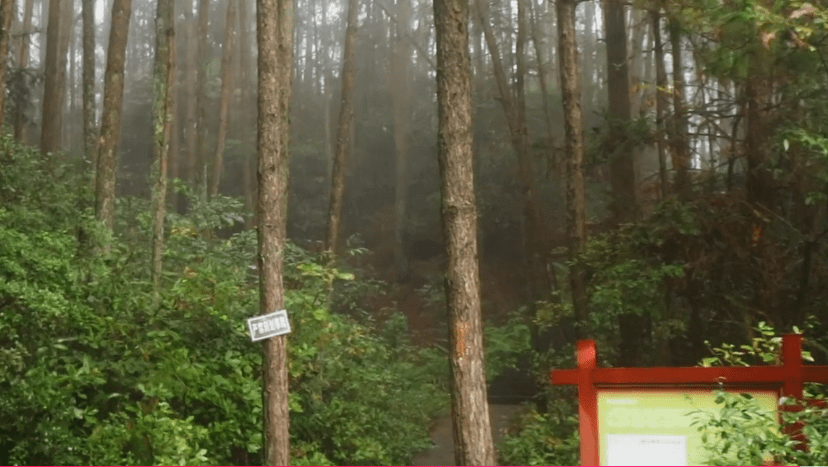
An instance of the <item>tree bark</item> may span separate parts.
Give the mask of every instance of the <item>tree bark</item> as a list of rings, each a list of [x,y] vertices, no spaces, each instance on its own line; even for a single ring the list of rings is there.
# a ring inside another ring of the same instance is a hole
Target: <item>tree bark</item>
[[[657,146],[659,165],[659,173],[662,199],[666,198],[669,185],[666,166],[667,145],[665,139],[665,117],[668,105],[667,81],[661,32],[661,17],[659,9],[651,12],[652,18],[652,28],[654,40],[654,57],[656,69],[656,116]]]
[[[153,151],[155,179],[152,196],[153,206],[152,267],[151,276],[153,287],[154,306],[157,306],[160,296],[160,283],[163,269],[164,225],[166,209],[167,176],[169,147],[173,114],[172,98],[174,79],[174,0],[158,0],[157,5],[155,29],[156,35],[153,81],[154,86],[153,103]]]
[[[30,51],[30,35],[33,34],[32,27],[32,21],[34,6],[34,0],[26,0],[21,35],[22,33],[18,54],[18,58],[17,62],[20,69],[25,70],[28,66]],[[25,142],[27,139],[26,131],[27,125],[25,111],[28,101],[28,90],[26,86],[22,86],[18,93],[14,119],[14,139],[19,142]]]
[[[82,0],[83,48],[82,90],[83,112],[83,144],[85,157],[92,158],[97,152],[97,141],[95,115],[95,36],[94,11],[94,0]]]
[[[60,147],[60,117],[62,110],[60,99],[59,78],[60,69],[58,63],[61,14],[62,0],[51,0],[49,6],[48,28],[46,34],[45,78],[41,126],[41,137],[40,146],[43,153],[59,151]]]
[[[248,5],[246,1],[241,1],[239,5],[239,46],[241,51],[239,59],[239,80],[241,109],[246,109],[254,105],[253,86],[251,65],[252,61],[252,55],[250,47],[250,38]],[[242,163],[242,185],[246,210],[254,214],[256,207],[255,192],[254,168],[256,161],[246,151]],[[252,126],[251,114],[247,112],[242,112],[245,130],[242,135],[243,141],[248,142],[248,127]],[[247,228],[253,228],[255,224],[255,216],[250,216],[246,222]]]
[[[452,414],[456,465],[493,465],[496,461],[488,410],[483,351],[476,225],[477,219],[473,174],[471,77],[468,36],[468,0],[434,0],[434,13],[437,47],[438,145],[438,159],[441,178],[442,209],[441,214],[448,261],[445,284],[449,321],[450,364],[452,379]]]
[[[56,116],[57,122],[55,126],[57,130],[55,137],[57,140],[57,146],[54,150],[60,150],[67,147],[64,143],[64,117],[67,113],[66,106],[67,89],[66,82],[67,60],[74,24],[73,20],[74,12],[74,0],[63,0],[61,8],[61,13],[62,17],[60,21],[59,36],[59,42],[57,58],[57,70],[55,86],[57,86],[57,108],[60,109]]]
[[[288,177],[289,108],[293,59],[292,33],[293,27],[293,0],[257,0],[258,84],[258,175],[259,179],[258,212],[258,261],[260,293],[260,310],[262,314],[282,309],[284,305],[282,274],[282,263],[286,240]],[[264,465],[289,465],[289,429],[287,354],[287,335],[282,335],[265,340],[263,379],[264,444]]]
[[[223,168],[223,155],[225,148],[230,95],[232,83],[232,54],[235,49],[236,5],[236,0],[227,0],[227,14],[222,59],[221,96],[219,112],[219,124],[216,136],[216,143],[213,164],[212,182],[210,190],[210,197],[218,195]]]
[[[559,56],[561,89],[564,108],[565,150],[567,155],[566,170],[566,207],[568,251],[571,263],[570,272],[574,316],[583,323],[587,317],[587,302],[585,272],[579,256],[586,242],[584,170],[583,166],[584,154],[583,118],[581,110],[581,93],[578,69],[577,46],[575,38],[575,0],[557,0],[556,6],[559,40]]]
[[[117,152],[120,140],[124,79],[124,68],[125,56],[131,12],[131,0],[114,0],[112,6],[111,25],[106,67],[104,79],[104,94],[96,178],[96,218],[110,230],[113,228],[117,156]],[[105,244],[104,249],[109,247]]]
[[[207,89],[207,68],[209,60],[209,47],[210,43],[208,38],[209,0],[198,0],[197,53],[197,77],[198,81],[197,94],[197,109],[196,164],[195,181],[197,193],[201,195],[205,193],[207,188],[206,171],[205,143],[206,135]]]
[[[547,85],[546,67],[544,63],[541,44],[542,40],[541,30],[537,27],[537,20],[534,13],[533,0],[520,0],[526,1],[529,6],[529,16],[531,24],[530,32],[535,52],[538,71],[538,80],[543,101],[544,120],[546,125],[546,143],[547,159],[553,166],[555,161],[554,150],[554,128],[549,101],[550,100]]]
[[[673,70],[673,100],[672,137],[672,165],[675,172],[675,185],[677,193],[683,198],[688,198],[690,189],[689,172],[690,163],[687,133],[686,112],[684,104],[684,85],[683,64],[681,44],[681,32],[676,19],[672,17],[669,21]]]
[[[627,59],[627,32],[624,8],[617,0],[603,0],[605,34],[607,47],[608,94],[610,126],[608,151],[610,159],[611,174],[610,181],[614,199],[612,204],[615,223],[631,222],[635,215],[635,180],[633,151],[626,142],[626,127],[629,123],[631,110],[630,87]]]
[[[342,206],[344,197],[345,173],[347,164],[350,134],[353,116],[353,97],[356,41],[358,26],[358,0],[348,0],[348,10],[347,25],[343,55],[342,88],[339,118],[332,175],[328,222],[327,226],[325,250],[335,255],[340,226]]]
[[[405,280],[408,275],[408,266],[404,251],[404,230],[406,214],[406,200],[408,184],[407,172],[409,141],[410,98],[409,83],[409,64],[411,57],[410,42],[407,38],[410,18],[410,0],[398,0],[396,17],[397,34],[395,39],[389,83],[392,91],[394,112],[395,167],[394,254],[395,271],[397,280]]]
[[[10,46],[12,18],[14,13],[13,10],[14,0],[2,0],[0,3],[0,19],[2,30],[0,33],[0,57],[5,58],[0,61],[0,85],[3,92],[0,92],[0,122],[4,122],[6,103],[6,79],[8,64],[8,59]]]
[[[185,9],[186,36],[187,50],[185,71],[185,87],[187,91],[185,137],[185,142],[187,157],[187,179],[192,188],[196,186],[199,159],[197,143],[198,139],[198,105],[197,76],[198,62],[197,55],[196,22],[191,9]]]

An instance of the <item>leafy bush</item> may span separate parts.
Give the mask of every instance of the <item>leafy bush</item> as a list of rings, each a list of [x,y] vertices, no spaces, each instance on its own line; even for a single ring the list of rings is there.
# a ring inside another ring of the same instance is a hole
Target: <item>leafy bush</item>
[[[771,462],[775,465],[825,465],[828,461],[828,408],[825,404],[824,385],[808,384],[803,402],[782,398],[779,403],[783,426],[801,424],[806,447],[788,431],[779,429],[779,422],[776,413],[769,413],[761,408],[755,399],[748,394],[730,394],[720,389],[716,395],[716,403],[722,406],[718,413],[696,411],[693,424],[702,432],[702,439],[705,448],[710,454],[709,465],[766,465]],[[715,356],[702,360],[704,366],[721,365],[778,364],[782,339],[775,335],[774,329],[762,321],[756,329],[759,334],[752,342],[738,347],[728,344],[712,349]],[[803,350],[803,359],[812,360],[809,352]]]
[[[145,199],[119,198],[115,233],[108,254],[84,255],[78,231],[90,236],[105,234],[80,206],[87,204],[72,184],[78,181],[70,168],[26,148],[19,148],[5,138],[0,141],[0,156],[5,167],[0,177],[0,394],[0,464],[242,464],[259,462],[262,440],[261,351],[247,336],[245,320],[258,309],[258,283],[255,268],[256,232],[240,230],[241,203],[230,198],[191,200],[192,212],[186,216],[170,214],[163,286],[158,307],[153,305],[149,273],[149,218]],[[292,460],[296,465],[405,463],[415,451],[427,445],[429,419],[447,405],[447,359],[436,351],[415,349],[408,340],[406,319],[396,313],[375,329],[325,310],[327,286],[333,279],[358,283],[354,276],[329,269],[311,253],[289,244],[285,256],[286,303],[294,331],[289,337]]]
[[[504,439],[498,447],[499,455],[499,464],[504,465],[578,465],[580,461],[580,446],[577,414],[577,410],[573,411],[572,405],[564,401],[559,401],[555,408],[548,413],[542,414],[532,409],[522,415],[518,423],[519,429]]]

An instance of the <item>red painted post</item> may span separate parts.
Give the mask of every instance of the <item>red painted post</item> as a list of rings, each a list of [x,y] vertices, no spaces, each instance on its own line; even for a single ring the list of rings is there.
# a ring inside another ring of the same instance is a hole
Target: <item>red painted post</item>
[[[783,334],[782,351],[782,360],[784,371],[784,378],[783,395],[799,400],[803,398],[804,376],[801,353],[802,351],[802,338],[801,334]]]
[[[801,334],[783,334],[782,351],[782,360],[784,376],[784,381],[782,395],[792,399],[784,406],[780,409],[787,411],[800,411],[803,396],[804,380],[802,360],[801,356],[802,340]],[[792,438],[800,443],[797,447],[801,449],[807,449],[807,440],[802,431],[804,425],[800,423],[796,423],[789,426],[784,426],[783,430],[789,434]]]
[[[597,368],[597,356],[595,340],[582,340],[577,342],[578,385],[579,401],[579,419],[581,458],[582,465],[599,465],[599,454],[597,420],[597,393],[592,376],[592,371]]]

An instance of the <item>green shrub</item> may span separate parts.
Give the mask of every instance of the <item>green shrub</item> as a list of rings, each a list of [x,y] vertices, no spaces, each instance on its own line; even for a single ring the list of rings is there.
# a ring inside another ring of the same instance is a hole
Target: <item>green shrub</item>
[[[120,198],[110,252],[100,255],[82,254],[78,231],[88,236],[108,235],[91,219],[71,168],[0,138],[2,166],[0,191],[0,401],[0,464],[258,464],[262,445],[261,344],[249,342],[245,320],[258,311],[258,282],[255,267],[256,231],[240,231],[241,204],[233,199],[191,200],[192,212],[185,216],[170,214],[164,278],[158,306],[154,306],[149,275],[149,203],[138,198]],[[411,346],[404,316],[395,313],[376,329],[325,309],[328,285],[333,279],[357,283],[356,277],[328,268],[315,256],[289,243],[285,257],[286,304],[294,331],[288,336],[290,365],[291,459],[297,465],[364,463],[402,464],[427,444],[429,419],[448,405],[446,355]],[[360,292],[377,289],[353,287],[354,301]]]
[[[693,424],[702,432],[702,441],[710,456],[708,463],[712,465],[760,465],[772,462],[776,465],[826,465],[828,461],[828,408],[811,402],[816,400],[825,401],[824,385],[808,384],[802,401],[795,401],[784,398],[779,402],[783,425],[803,424],[802,432],[808,447],[804,450],[801,442],[779,428],[779,421],[775,413],[766,413],[749,394],[730,394],[722,390],[717,392],[716,403],[722,406],[718,413],[696,411]],[[759,335],[749,344],[738,346],[727,344],[712,349],[715,356],[702,360],[704,366],[721,365],[778,364],[782,340],[770,325],[760,322],[756,330]],[[803,359],[812,360],[809,352],[803,350]],[[783,406],[791,406],[792,410],[784,410]]]

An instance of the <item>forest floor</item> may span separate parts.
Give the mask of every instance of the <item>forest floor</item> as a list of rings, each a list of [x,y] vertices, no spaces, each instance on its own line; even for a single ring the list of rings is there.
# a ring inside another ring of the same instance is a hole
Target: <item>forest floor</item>
[[[431,438],[433,447],[416,455],[413,460],[411,465],[418,466],[455,465],[452,422],[450,414],[439,418],[431,431]],[[521,405],[489,404],[489,410],[493,439],[496,446],[506,435],[514,419],[522,407]]]

